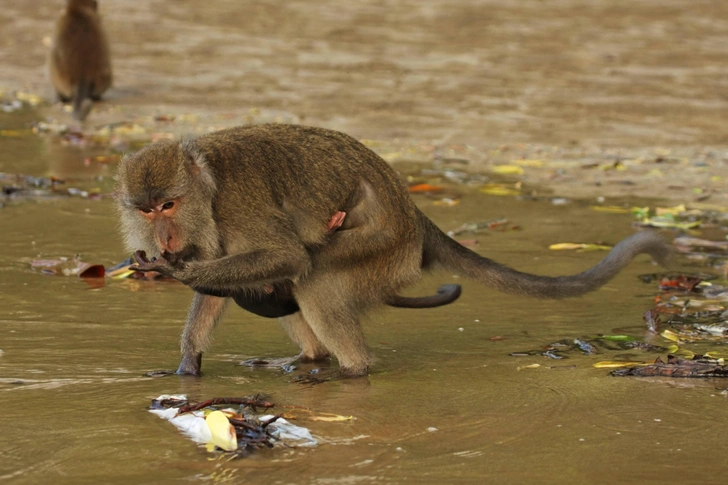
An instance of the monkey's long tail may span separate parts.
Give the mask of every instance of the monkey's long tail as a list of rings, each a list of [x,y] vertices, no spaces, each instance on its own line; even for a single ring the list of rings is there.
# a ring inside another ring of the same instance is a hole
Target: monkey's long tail
[[[618,243],[603,260],[588,270],[574,275],[552,277],[535,275],[518,271],[481,256],[458,243],[444,233],[422,213],[419,213],[425,229],[425,237],[423,259],[425,266],[438,265],[473,279],[485,285],[504,292],[532,297],[557,299],[579,296],[597,289],[609,281],[638,254],[647,253],[663,266],[667,265],[672,249],[665,240],[656,233],[646,230],[635,234]]]
[[[93,84],[82,80],[77,84],[73,99],[73,116],[75,120],[83,121],[91,110],[92,105],[91,96],[93,89]]]

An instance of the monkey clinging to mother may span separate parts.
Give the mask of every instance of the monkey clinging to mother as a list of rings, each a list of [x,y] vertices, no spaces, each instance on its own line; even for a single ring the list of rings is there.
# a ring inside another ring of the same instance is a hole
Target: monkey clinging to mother
[[[670,254],[668,243],[651,231],[639,232],[619,242],[601,262],[584,272],[570,276],[540,276],[516,271],[469,250],[445,234],[415,206],[398,174],[382,158],[350,136],[332,130],[294,125],[268,124],[232,128],[180,141],[160,141],[124,158],[119,167],[117,178],[117,202],[128,249],[137,251],[138,271],[157,271],[190,286],[195,292],[181,339],[181,360],[176,374],[201,375],[202,353],[208,348],[214,327],[221,319],[230,300],[260,315],[278,317],[292,340],[300,347],[301,361],[319,361],[335,356],[341,377],[365,376],[372,361],[360,320],[379,306],[428,307],[449,303],[459,296],[459,287],[449,284],[434,296],[405,298],[397,294],[429,271],[440,268],[468,277],[496,290],[535,298],[572,298],[597,289],[611,279],[638,254],[646,253],[663,265]]]

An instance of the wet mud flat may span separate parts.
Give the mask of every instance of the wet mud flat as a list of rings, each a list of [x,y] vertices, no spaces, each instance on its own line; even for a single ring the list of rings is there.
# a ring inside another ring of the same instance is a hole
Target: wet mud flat
[[[304,386],[291,382],[293,376],[311,370],[304,366],[289,374],[237,365],[252,357],[284,357],[297,352],[276,322],[233,309],[216,333],[214,346],[206,356],[204,378],[146,378],[144,372],[177,365],[177,342],[191,294],[182,284],[112,279],[100,287],[73,276],[47,276],[30,267],[30,260],[82,253],[84,259],[110,265],[124,255],[116,230],[112,200],[65,197],[48,200],[17,201],[2,208],[5,251],[0,260],[2,347],[0,377],[7,427],[0,441],[0,476],[12,483],[33,483],[46,476],[59,483],[108,482],[172,483],[181,480],[252,480],[267,483],[325,483],[329,481],[450,482],[469,483],[489,480],[515,484],[528,480],[544,483],[663,483],[679,476],[681,481],[706,480],[725,469],[721,455],[704,451],[723,447],[722,435],[714,431],[726,424],[724,379],[616,378],[594,364],[606,360],[649,360],[663,353],[601,349],[592,355],[574,351],[561,361],[542,355],[516,355],[525,349],[543,349],[552,342],[609,335],[628,335],[637,340],[664,339],[648,336],[642,314],[653,305],[658,286],[646,283],[638,276],[659,271],[647,258],[639,258],[624,273],[597,293],[566,302],[535,301],[500,294],[445,273],[437,273],[412,289],[412,293],[428,292],[444,281],[464,284],[463,297],[448,307],[424,311],[400,309],[375,315],[364,324],[376,361],[367,378]],[[575,273],[597,262],[604,252],[549,251],[549,245],[569,241],[613,243],[632,232],[632,215],[600,212],[581,202],[555,203],[551,196],[540,199],[515,195],[490,195],[464,185],[447,186],[462,193],[456,206],[434,204],[442,199],[414,193],[417,202],[442,228],[456,230],[487,215],[507,216],[508,223],[457,237],[477,241],[476,251],[525,271],[546,274]],[[312,449],[260,449],[241,460],[207,452],[145,409],[159,394],[184,394],[196,402],[216,396],[260,394],[278,404],[353,418],[335,422],[311,421],[306,413],[293,410],[291,422],[309,428],[320,444]]]
[[[713,203],[725,205],[726,149],[728,142],[723,127],[728,85],[723,41],[728,32],[728,4],[715,0],[687,3],[680,1],[524,1],[385,2],[373,0],[346,5],[324,0],[314,2],[220,1],[203,7],[192,1],[151,0],[135,2],[108,0],[100,5],[114,49],[115,86],[88,121],[89,126],[183,115],[196,116],[199,125],[181,128],[179,134],[266,120],[301,122],[338,129],[356,137],[387,142],[392,159],[449,157],[449,150],[467,146],[473,170],[485,170],[515,159],[540,159],[545,165],[526,169],[524,178],[567,195],[644,195],[682,199],[708,198]],[[8,3],[0,15],[0,60],[3,64],[0,89],[26,91],[52,99],[43,66],[57,3],[32,1]],[[619,172],[581,170],[581,166],[622,162]],[[49,107],[47,116],[69,122],[57,107]]]
[[[47,276],[31,266],[33,260],[75,256],[110,267],[125,257],[111,198],[113,168],[121,155],[152,141],[244,123],[274,121],[309,123],[345,131],[364,141],[400,170],[419,206],[444,230],[482,223],[481,230],[457,235],[480,253],[524,271],[545,274],[572,274],[595,264],[605,253],[548,250],[558,243],[613,244],[634,231],[634,208],[686,205],[685,210],[722,210],[727,141],[723,129],[726,83],[723,42],[728,31],[728,5],[723,2],[467,2],[249,2],[143,1],[107,1],[101,5],[114,47],[116,86],[82,126],[73,125],[59,106],[52,104],[41,66],[57,3],[13,2],[0,13],[3,100],[12,102],[25,92],[20,110],[0,114],[0,172],[33,177],[1,183],[32,192],[8,194],[0,211],[0,387],[4,412],[0,442],[0,481],[11,483],[172,483],[190,481],[277,483],[483,483],[705,483],[725,474],[726,385],[722,379],[616,378],[596,362],[653,359],[665,353],[603,346],[591,354],[572,349],[561,361],[542,354],[555,342],[623,335],[668,347],[675,342],[647,331],[643,316],[647,310],[705,302],[701,310],[719,312],[706,295],[683,294],[657,305],[658,282],[645,283],[639,276],[660,270],[642,257],[600,291],[575,301],[543,302],[503,295],[443,272],[412,288],[412,294],[430,292],[440,283],[463,283],[463,298],[448,307],[424,311],[390,310],[369,318],[364,327],[376,361],[368,378],[301,387],[281,372],[238,366],[245,358],[290,356],[297,352],[276,323],[233,309],[216,333],[202,379],[144,377],[145,372],[177,365],[179,336],[191,295],[189,289],[171,282],[107,280],[100,286],[74,276]],[[239,461],[209,454],[146,409],[159,394],[186,394],[191,400],[259,394],[277,403],[353,418],[342,422],[311,421],[301,412],[293,422],[309,427],[321,444],[311,449],[262,449]],[[667,238],[684,233],[717,241],[726,239],[723,225],[691,226],[686,215],[683,228],[663,229]],[[725,278],[719,265],[682,255],[677,269]],[[690,342],[679,332],[679,351],[722,352],[724,342]]]

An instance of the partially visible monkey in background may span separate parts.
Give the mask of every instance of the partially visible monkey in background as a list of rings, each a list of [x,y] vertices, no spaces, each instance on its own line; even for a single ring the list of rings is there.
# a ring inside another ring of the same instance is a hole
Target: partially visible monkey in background
[[[92,101],[99,101],[102,95],[112,84],[112,73],[108,43],[101,21],[96,0],[66,0],[66,6],[57,21],[48,62],[50,78],[59,99],[64,103],[73,102],[73,117],[78,120],[84,120],[91,108]]]
[[[657,234],[644,230],[621,241],[599,264],[577,275],[552,277],[522,273],[478,255],[447,236],[417,208],[397,174],[382,158],[353,138],[339,132],[306,126],[270,124],[227,129],[187,140],[157,142],[121,160],[117,176],[117,201],[128,248],[136,251],[140,271],[158,271],[200,291],[195,293],[182,338],[182,359],[176,373],[200,375],[202,353],[209,344],[213,328],[221,318],[230,298],[211,297],[260,294],[266,288],[280,288],[285,299],[289,290],[299,310],[280,319],[292,340],[300,346],[303,360],[317,361],[333,355],[339,362],[341,376],[365,376],[372,360],[359,321],[368,312],[392,301],[392,296],[421,277],[422,272],[439,267],[465,275],[483,284],[508,293],[541,298],[575,297],[600,288],[640,253],[647,253],[663,264],[670,253],[670,246]],[[340,212],[347,214],[335,232],[329,231],[331,215]],[[156,256],[153,260],[147,259],[145,253]]]

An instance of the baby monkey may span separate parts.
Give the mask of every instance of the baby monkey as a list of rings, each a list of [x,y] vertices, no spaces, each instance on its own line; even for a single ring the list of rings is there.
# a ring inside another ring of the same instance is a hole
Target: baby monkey
[[[112,84],[112,74],[108,43],[101,21],[96,0],[66,0],[66,6],[57,21],[48,62],[49,75],[59,100],[65,103],[72,102],[74,119],[83,120],[88,114],[94,101],[99,101],[102,95]]]
[[[398,292],[420,279],[423,272],[440,268],[466,276],[499,291],[539,298],[576,297],[600,288],[641,252],[664,264],[670,253],[670,246],[654,232],[642,231],[623,240],[597,265],[577,275],[549,277],[519,272],[473,252],[446,235],[417,208],[397,173],[381,157],[353,138],[335,131],[298,125],[266,124],[226,129],[193,139],[157,142],[121,160],[117,176],[117,201],[128,248],[138,251],[138,271],[156,271],[176,279],[196,290],[182,337],[182,359],[176,373],[200,375],[202,354],[231,297],[248,305],[248,295],[276,294],[292,305],[280,321],[300,350],[302,360],[318,361],[332,355],[338,360],[340,376],[365,376],[372,360],[360,324],[361,318],[379,307],[397,302]],[[345,213],[340,225],[331,231],[331,218],[339,212]]]

